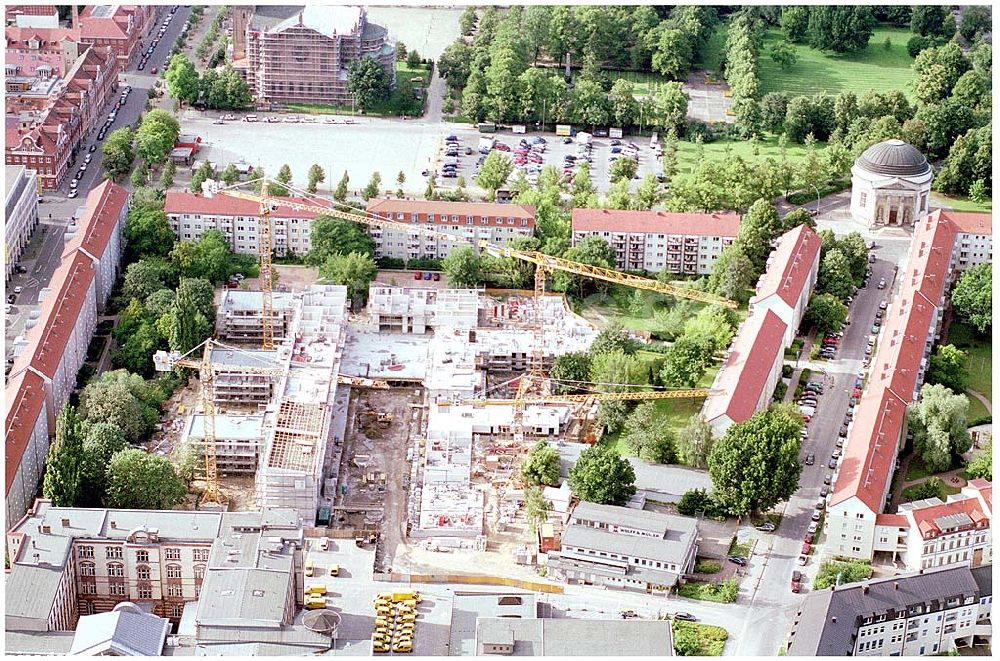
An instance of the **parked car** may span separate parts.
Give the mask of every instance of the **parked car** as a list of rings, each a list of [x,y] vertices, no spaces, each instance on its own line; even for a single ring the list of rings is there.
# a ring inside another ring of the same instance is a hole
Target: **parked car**
[[[810,522],[808,527],[807,529],[810,534],[815,534],[818,530],[818,525],[819,527],[818,521],[815,520]]]
[[[757,530],[764,532],[775,532],[776,528],[775,524],[769,521],[766,521],[757,526]]]
[[[805,465],[809,465],[810,466],[814,464],[815,462],[815,457],[814,453],[808,453],[806,456],[805,461]]]
[[[836,469],[838,464],[836,459],[831,459],[828,463],[828,468],[832,470]]]
[[[887,306],[887,302],[886,300],[882,300],[879,305],[879,309],[882,310],[886,310]]]
[[[801,553],[806,556],[808,556],[811,552],[811,544],[808,542],[804,541],[801,548]]]
[[[696,622],[697,618],[691,614],[686,612],[678,612],[674,614],[674,619],[684,621],[692,622]]]
[[[732,563],[745,568],[748,564],[748,559],[742,556],[730,556],[726,559]]]

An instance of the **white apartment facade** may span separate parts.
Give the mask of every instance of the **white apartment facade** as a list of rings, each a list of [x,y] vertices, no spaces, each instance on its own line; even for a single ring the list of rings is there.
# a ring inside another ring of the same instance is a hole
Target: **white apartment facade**
[[[39,221],[38,210],[38,189],[36,172],[21,165],[5,165],[5,279],[13,274],[15,266],[30,238],[32,231]]]
[[[572,214],[572,242],[574,246],[590,235],[605,239],[616,252],[616,268],[623,271],[642,271],[648,273],[657,273],[665,269],[675,274],[701,275],[708,274],[724,248],[731,244],[738,233],[741,216],[737,214],[691,213],[677,213],[658,211],[628,211],[604,209],[576,208]]]
[[[484,241],[500,247],[514,239],[533,236],[535,224],[535,208],[529,205],[386,199],[371,199],[367,208],[369,216],[402,224],[410,225],[454,236],[454,240],[400,228],[370,227],[369,232],[376,244],[375,257],[407,260],[420,258],[443,259],[455,248],[467,245],[477,246]]]
[[[908,570],[916,570],[960,564],[976,567],[992,563],[992,541],[991,524],[992,502],[992,484],[984,480],[973,480],[958,494],[951,496],[944,502],[936,498],[901,504],[897,512],[907,520],[906,548],[901,558]]]

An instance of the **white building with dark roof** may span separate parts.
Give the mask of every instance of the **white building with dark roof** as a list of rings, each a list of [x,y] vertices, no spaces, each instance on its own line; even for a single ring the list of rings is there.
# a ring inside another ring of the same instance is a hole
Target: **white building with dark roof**
[[[36,172],[21,165],[5,165],[5,277],[9,278],[14,273],[14,268],[28,242],[33,229],[38,223],[38,189]]]
[[[914,147],[898,139],[892,139],[871,146],[860,155],[852,167],[851,214],[855,220],[865,223],[869,228],[888,226],[909,226],[929,211],[929,198],[933,176],[932,169],[925,156]]]

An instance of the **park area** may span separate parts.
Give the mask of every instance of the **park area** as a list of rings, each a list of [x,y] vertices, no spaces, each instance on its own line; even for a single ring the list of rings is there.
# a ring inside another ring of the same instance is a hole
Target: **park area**
[[[781,29],[771,28],[766,34],[759,58],[759,74],[761,95],[771,92],[784,92],[790,97],[820,93],[837,94],[844,91],[853,91],[860,94],[870,89],[881,91],[902,90],[912,99],[911,84],[915,77],[912,67],[913,61],[906,50],[907,41],[913,36],[909,29],[879,27],[874,33],[866,49],[859,52],[839,54],[815,49],[805,44],[790,44],[797,59],[794,65],[784,69],[769,56],[770,50],[775,43],[787,41]],[[885,45],[888,38],[890,44],[888,50]]]

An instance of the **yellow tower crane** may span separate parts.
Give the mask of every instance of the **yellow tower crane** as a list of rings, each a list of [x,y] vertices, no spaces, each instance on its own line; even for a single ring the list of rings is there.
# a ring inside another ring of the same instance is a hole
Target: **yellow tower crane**
[[[514,401],[513,422],[515,439],[523,440],[523,414],[525,398],[533,392],[544,396],[544,324],[542,320],[542,305],[548,272],[559,271],[672,296],[736,309],[738,305],[734,301],[692,288],[674,286],[657,280],[573,261],[540,252],[497,246],[485,241],[475,243],[462,237],[418,225],[395,221],[370,214],[359,215],[319,204],[305,203],[284,198],[268,197],[265,179],[262,183],[261,195],[239,190],[234,187],[222,187],[207,191],[207,195],[219,194],[259,203],[261,207],[261,223],[270,227],[268,214],[279,205],[295,210],[326,215],[374,227],[431,236],[445,241],[475,245],[492,256],[514,258],[535,265],[534,292],[534,319],[532,323],[534,338],[528,372],[520,378]],[[270,298],[270,279],[267,279],[265,300]],[[310,194],[282,185],[309,198]],[[262,251],[261,257],[263,282],[264,255]],[[271,318],[265,314],[265,325]],[[268,248],[268,270],[270,265]]]

